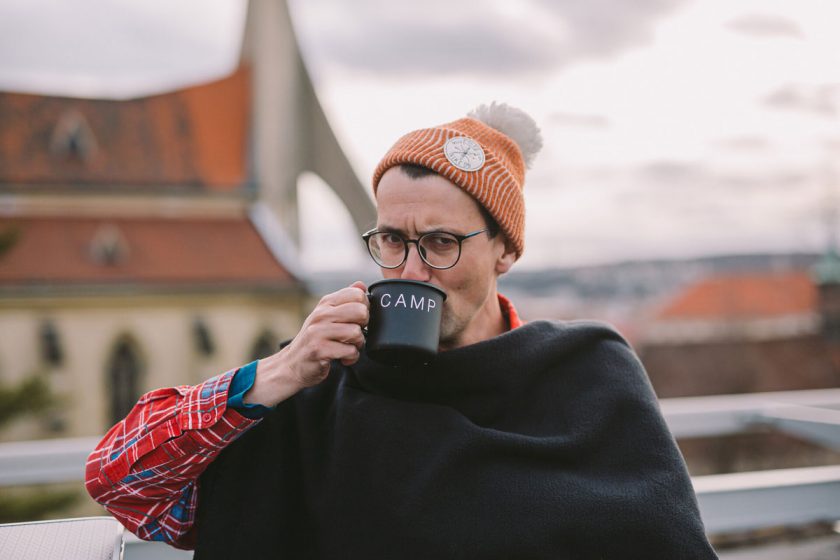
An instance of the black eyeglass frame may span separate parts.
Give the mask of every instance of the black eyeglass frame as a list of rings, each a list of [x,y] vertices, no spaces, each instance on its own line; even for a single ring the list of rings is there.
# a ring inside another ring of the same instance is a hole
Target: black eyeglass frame
[[[464,240],[474,237],[482,233],[491,231],[487,227],[467,234],[461,235],[450,232],[442,231],[434,231],[425,233],[416,239],[405,238],[397,232],[381,231],[375,228],[363,233],[362,238],[365,242],[366,246],[371,257],[378,266],[387,269],[395,269],[404,265],[407,260],[409,252],[409,244],[414,243],[417,249],[418,254],[423,262],[427,265],[437,270],[446,270],[454,267],[459,262],[462,252],[462,245]],[[434,265],[429,262],[424,255],[420,245],[421,242],[425,237],[444,234],[454,237],[458,242],[458,256],[453,264],[443,267]],[[394,266],[386,266],[378,262],[371,249],[370,240],[374,235],[384,233],[398,236],[403,241],[404,249],[404,256],[400,263]]]

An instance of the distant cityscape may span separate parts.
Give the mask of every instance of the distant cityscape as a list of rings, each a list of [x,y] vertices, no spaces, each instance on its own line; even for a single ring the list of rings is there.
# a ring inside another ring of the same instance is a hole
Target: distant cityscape
[[[741,273],[769,273],[811,269],[822,255],[815,253],[786,253],[774,254],[763,253],[759,254],[725,255],[686,259],[629,261],[592,266],[552,268],[519,271],[515,268],[499,280],[499,291],[511,298],[525,320],[545,319],[571,319],[588,318],[628,325],[655,311],[661,305],[689,285],[701,279],[717,275]],[[341,288],[358,279],[370,282],[378,278],[375,268],[349,271],[319,272],[306,280],[313,295],[319,296]]]
[[[714,276],[741,273],[769,273],[809,269],[819,260],[820,254],[795,253],[791,254],[755,254],[712,256],[680,260],[663,260],[629,261],[603,265],[518,272],[514,271],[500,279],[500,290],[514,299],[521,314],[527,319],[549,318],[554,319],[592,318],[629,326],[640,322],[689,285],[702,279]]]

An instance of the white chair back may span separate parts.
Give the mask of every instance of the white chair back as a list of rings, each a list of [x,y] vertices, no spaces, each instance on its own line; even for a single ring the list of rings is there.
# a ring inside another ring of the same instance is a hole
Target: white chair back
[[[0,559],[17,560],[123,560],[123,526],[112,517],[91,517],[58,520],[29,522],[0,525]]]

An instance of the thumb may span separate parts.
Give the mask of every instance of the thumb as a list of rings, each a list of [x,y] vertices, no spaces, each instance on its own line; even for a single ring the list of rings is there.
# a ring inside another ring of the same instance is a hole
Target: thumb
[[[361,281],[356,281],[349,287],[354,287],[359,289],[366,293],[367,293],[367,286]]]

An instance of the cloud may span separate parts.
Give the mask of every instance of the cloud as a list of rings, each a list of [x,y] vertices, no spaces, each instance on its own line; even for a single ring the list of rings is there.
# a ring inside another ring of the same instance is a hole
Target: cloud
[[[524,0],[515,3],[485,2],[480,4],[452,2],[448,0],[427,0],[422,3],[391,3],[385,11],[379,1],[298,0],[293,2],[293,12],[305,52],[319,64],[332,64],[351,70],[399,76],[422,74],[510,75],[559,68],[581,60],[607,57],[651,41],[653,24],[685,0],[640,0],[631,4],[617,0],[582,1]]]
[[[637,0],[633,2],[624,2],[620,0],[572,0],[560,2],[553,0],[538,0],[545,10],[559,20],[564,22],[570,32],[566,45],[568,58],[584,58],[596,56],[608,56],[628,48],[648,44],[652,38],[652,28],[656,21],[674,10],[684,2],[680,0]]]
[[[812,185],[816,178],[814,173],[798,170],[775,170],[767,172],[739,173],[731,172],[714,177],[716,185],[727,190],[735,189],[742,193],[749,190],[771,191],[796,189]]]
[[[373,37],[334,34],[322,38],[321,48],[332,62],[348,68],[381,74],[417,74],[446,73],[489,74],[539,70],[553,64],[554,54],[550,49],[537,48],[528,36],[510,33],[499,21],[484,20],[462,27],[458,25],[435,25],[431,22],[415,23],[397,27],[387,26],[371,32]],[[368,35],[366,30],[359,35]]]
[[[746,153],[744,152],[754,153],[765,152],[771,148],[771,143],[768,138],[761,136],[735,136],[733,137],[723,138],[715,142],[715,145],[722,148],[727,151]]]
[[[823,148],[831,153],[840,161],[840,139],[828,139],[823,142]]]
[[[704,165],[697,163],[664,160],[651,162],[640,166],[636,170],[636,176],[642,181],[658,183],[677,183],[694,182],[708,178],[708,170]]]
[[[558,112],[554,112],[548,116],[548,123],[555,125],[567,127],[604,128],[610,126],[610,121],[606,116],[594,114],[582,114]]]
[[[30,0],[26,2],[0,3],[0,88],[82,95],[123,97],[155,92],[214,77],[230,70],[237,58],[244,4],[236,0],[219,1],[212,10],[203,10],[201,0],[186,0],[173,3],[160,0],[137,2],[126,0],[80,0],[70,3],[59,0]]]
[[[714,192],[716,197],[731,194],[794,192],[799,189],[812,187],[818,179],[816,170],[808,168],[788,167],[774,167],[739,169],[721,168],[710,162],[701,163],[666,160],[660,160],[639,165],[627,170],[633,186],[630,193],[646,191],[660,197],[662,189],[683,193],[689,192],[708,193]]]
[[[838,111],[838,96],[840,96],[840,84],[834,83],[830,84],[804,85],[789,84],[781,87],[767,95],[763,99],[763,103],[775,109],[792,110],[810,113],[826,117],[834,117]]]
[[[804,35],[800,27],[795,21],[781,16],[769,14],[759,14],[745,14],[733,20],[727,24],[727,27],[739,33],[761,38],[775,38],[779,37],[788,38],[802,38]]]

